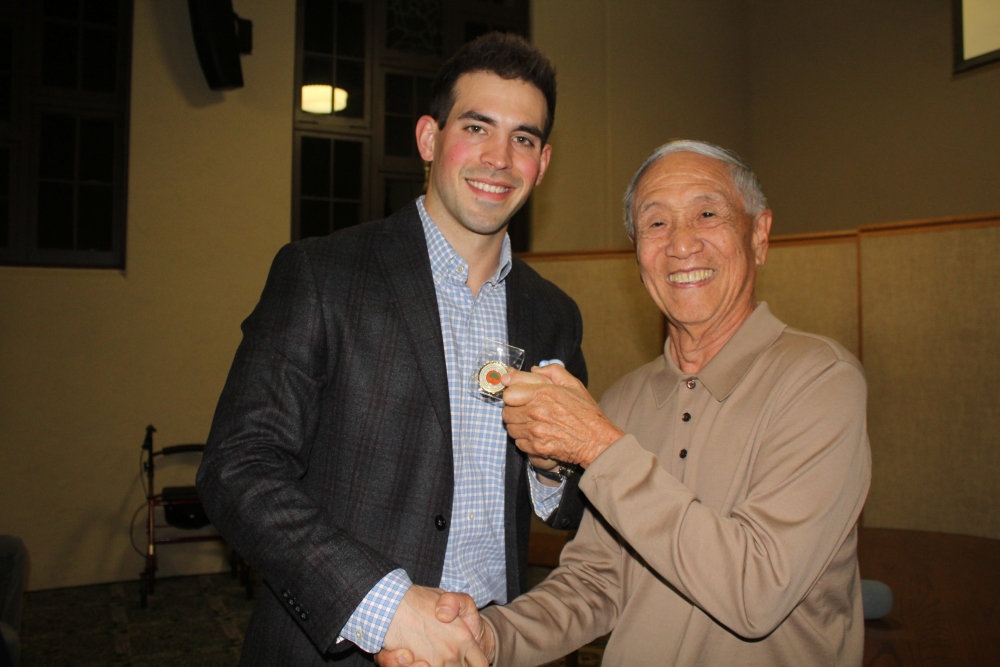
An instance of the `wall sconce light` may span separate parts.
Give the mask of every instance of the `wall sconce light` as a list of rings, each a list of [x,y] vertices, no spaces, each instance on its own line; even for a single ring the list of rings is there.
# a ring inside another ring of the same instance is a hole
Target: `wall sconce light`
[[[302,86],[301,95],[301,107],[304,112],[316,114],[328,114],[344,110],[347,105],[348,94],[346,90],[328,85],[314,84]]]

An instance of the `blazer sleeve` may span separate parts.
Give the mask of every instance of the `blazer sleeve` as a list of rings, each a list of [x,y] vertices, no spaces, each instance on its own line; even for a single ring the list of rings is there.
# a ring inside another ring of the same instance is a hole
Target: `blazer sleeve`
[[[329,361],[328,338],[314,272],[304,252],[295,244],[284,247],[276,256],[258,306],[242,325],[243,337],[220,398],[197,479],[197,488],[207,513],[222,535],[265,579],[287,605],[290,615],[319,648],[331,647],[348,618],[370,589],[397,564],[338,528],[321,505],[307,493],[301,481],[309,465],[311,448],[325,445],[314,441],[320,414],[320,400]]]

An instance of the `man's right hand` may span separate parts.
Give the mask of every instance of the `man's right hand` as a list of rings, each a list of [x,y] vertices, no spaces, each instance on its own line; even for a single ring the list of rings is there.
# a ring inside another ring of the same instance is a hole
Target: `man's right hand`
[[[395,613],[384,638],[384,649],[375,658],[381,667],[412,664],[413,657],[432,667],[488,667],[489,663],[479,645],[479,639],[484,633],[482,629],[485,625],[480,620],[472,598],[463,594],[443,593],[439,590],[414,585],[408,589]],[[471,623],[465,619],[471,615],[476,618]],[[478,632],[471,629],[474,624]]]
[[[489,625],[483,621],[471,597],[463,593],[443,592],[437,600],[435,614],[437,621],[443,624],[463,623],[475,640],[488,663],[493,663],[495,651],[495,638]],[[431,667],[431,663],[427,661],[419,654],[416,655],[421,658],[419,662],[414,662],[415,654],[407,648],[389,651],[388,636],[387,632],[386,648],[375,656],[375,661],[381,667]]]

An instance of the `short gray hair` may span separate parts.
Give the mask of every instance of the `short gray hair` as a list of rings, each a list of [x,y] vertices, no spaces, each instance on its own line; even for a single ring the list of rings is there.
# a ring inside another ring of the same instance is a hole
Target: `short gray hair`
[[[674,140],[659,147],[645,160],[630,181],[624,196],[624,216],[626,230],[630,238],[635,239],[633,212],[635,193],[641,179],[649,168],[663,157],[675,152],[690,152],[718,160],[727,165],[734,187],[742,198],[746,214],[752,218],[767,208],[767,202],[758,179],[749,165],[736,153],[707,142],[691,140]]]

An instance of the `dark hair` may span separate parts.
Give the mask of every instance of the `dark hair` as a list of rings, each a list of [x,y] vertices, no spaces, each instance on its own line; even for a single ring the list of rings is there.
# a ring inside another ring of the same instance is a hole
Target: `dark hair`
[[[496,32],[489,32],[464,45],[445,62],[432,85],[429,112],[440,128],[444,127],[455,101],[454,87],[460,76],[467,73],[482,72],[491,73],[508,80],[521,80],[535,86],[544,95],[547,106],[547,113],[543,130],[542,143],[546,143],[554,121],[556,101],[556,75],[554,66],[538,49],[518,35]]]

